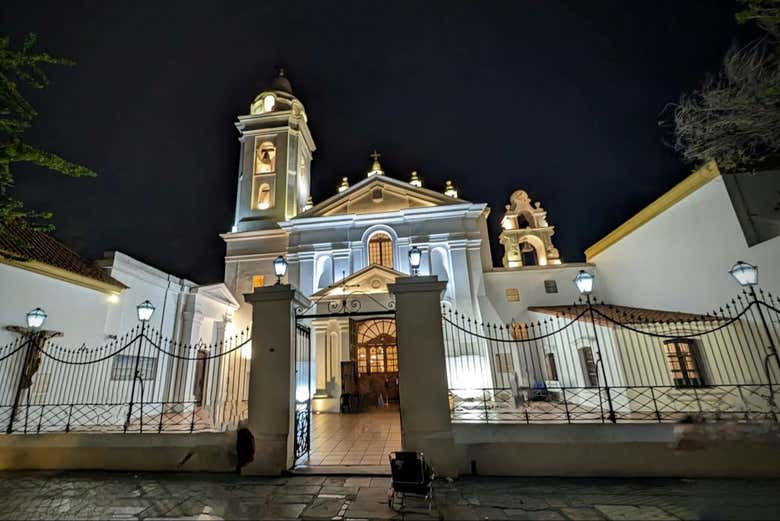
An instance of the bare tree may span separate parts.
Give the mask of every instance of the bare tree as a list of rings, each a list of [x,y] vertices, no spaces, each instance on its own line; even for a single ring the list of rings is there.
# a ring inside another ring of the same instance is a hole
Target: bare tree
[[[664,112],[671,115],[674,123],[675,148],[688,163],[700,163],[715,159],[722,170],[727,172],[752,166],[780,153],[780,55],[777,34],[780,0],[754,0],[746,3],[749,8],[737,15],[739,22],[756,21],[767,33],[764,37],[741,48],[733,47],[726,53],[721,72],[707,77],[701,87],[691,93],[682,95],[677,103],[668,105]]]

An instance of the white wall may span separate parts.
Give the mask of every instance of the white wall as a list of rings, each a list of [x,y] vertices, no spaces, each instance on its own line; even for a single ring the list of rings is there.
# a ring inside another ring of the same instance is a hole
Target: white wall
[[[592,264],[573,263],[567,264],[506,269],[499,269],[484,273],[485,295],[479,299],[483,320],[487,322],[507,324],[513,321],[524,322],[537,318],[529,316],[527,308],[533,306],[569,305],[574,303],[580,296],[573,283],[574,278],[580,270],[584,269],[595,274],[596,270]],[[556,280],[558,293],[545,293],[544,280]],[[518,289],[520,298],[518,302],[507,302],[506,289]]]
[[[37,307],[43,308],[48,315],[44,329],[64,332],[64,336],[57,339],[58,343],[76,346],[86,343],[92,345],[104,342],[107,334],[115,333],[117,320],[108,320],[113,311],[119,305],[108,302],[108,294],[12,266],[0,264],[0,345],[4,345],[18,337],[18,335],[5,330],[6,325],[26,326],[26,313]]]
[[[598,267],[597,291],[606,292],[607,300],[614,304],[691,312],[707,312],[719,307],[733,297],[740,289],[727,272],[738,259],[759,266],[759,281],[762,288],[776,294],[780,291],[780,236],[751,247],[748,247],[723,181],[720,175],[591,259]]]

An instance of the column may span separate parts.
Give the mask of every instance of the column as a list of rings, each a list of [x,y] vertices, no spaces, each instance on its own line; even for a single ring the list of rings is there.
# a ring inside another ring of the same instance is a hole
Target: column
[[[440,307],[441,294],[447,284],[433,276],[398,278],[394,284],[388,285],[388,290],[396,296],[396,310],[402,437],[403,449],[423,452],[438,474],[446,476],[457,476],[460,453],[456,449],[452,433],[448,395],[448,386]]]
[[[308,307],[308,301],[290,285],[274,285],[256,288],[254,293],[244,295],[246,302],[252,305],[252,352],[249,389],[248,418],[247,426],[254,435],[256,449],[254,461],[241,470],[246,475],[279,475],[293,465],[295,379],[294,375],[295,353],[295,307]]]

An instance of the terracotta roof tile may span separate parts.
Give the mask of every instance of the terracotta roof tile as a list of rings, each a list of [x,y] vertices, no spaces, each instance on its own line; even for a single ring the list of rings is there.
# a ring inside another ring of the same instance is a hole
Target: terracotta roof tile
[[[710,321],[719,320],[719,317],[704,315],[624,306],[601,304],[593,304],[593,309],[612,320],[625,324],[672,322],[699,321]],[[573,319],[588,309],[586,304],[563,306],[532,306],[527,310],[563,318]],[[610,321],[596,314],[596,323],[603,325],[611,325]],[[590,317],[586,314],[582,318],[590,322]]]
[[[119,290],[127,288],[123,284],[109,276],[107,272],[92,262],[88,261],[80,256],[62,243],[46,233],[33,230],[25,226],[10,225],[5,227],[8,233],[0,233],[0,256],[18,262],[35,261],[68,271],[72,273],[114,286]]]

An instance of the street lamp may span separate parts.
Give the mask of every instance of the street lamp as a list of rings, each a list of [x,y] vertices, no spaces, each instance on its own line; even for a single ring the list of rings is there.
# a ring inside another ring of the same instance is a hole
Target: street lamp
[[[758,282],[758,267],[742,261],[739,261],[732,266],[728,273],[743,287],[748,286],[755,286]]]
[[[609,409],[609,419],[611,423],[616,423],[616,418],[611,397],[611,393],[607,378],[600,347],[600,343],[596,326],[591,297],[595,277],[591,274],[581,269],[573,281],[578,290],[581,294],[585,295],[592,326],[592,333],[596,345],[597,355],[597,366],[600,366]]]
[[[148,299],[137,306],[137,316],[138,320],[144,323],[149,321],[155,309],[155,308]]]
[[[27,326],[32,329],[37,329],[41,327],[46,319],[47,315],[39,306],[26,314]]]
[[[282,277],[286,274],[288,264],[284,257],[280,255],[274,260],[273,264],[275,273],[277,277],[277,285],[281,284]]]
[[[421,251],[417,246],[413,246],[409,251],[409,260],[413,277],[418,275],[419,268],[421,261]]]
[[[759,300],[755,288],[758,282],[758,267],[742,261],[737,261],[728,272],[737,282],[740,286],[749,288],[752,299],[750,306],[755,304],[769,344],[768,351],[764,359],[764,368],[769,388],[769,404],[776,420],[776,404],[774,398],[773,386],[769,362],[771,357],[775,358],[776,363],[780,364],[780,358],[770,329],[762,309],[763,302]]]
[[[580,270],[578,274],[573,281],[578,290],[581,294],[588,295],[592,292],[594,280],[594,276],[584,270]]]

